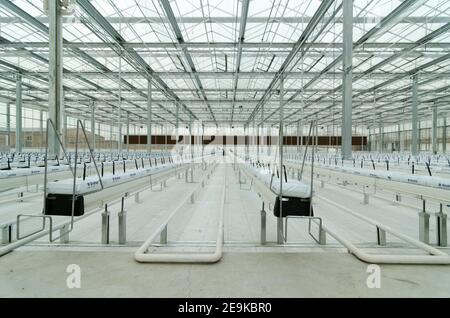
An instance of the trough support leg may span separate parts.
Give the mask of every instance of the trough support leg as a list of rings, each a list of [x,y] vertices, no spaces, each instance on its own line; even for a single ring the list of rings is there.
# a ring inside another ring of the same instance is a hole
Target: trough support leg
[[[63,244],[68,244],[69,242],[69,225],[64,225],[60,230],[60,243]]]
[[[139,196],[140,194],[138,191],[135,195],[135,203],[142,203],[140,200]]]
[[[160,243],[163,244],[167,244],[168,238],[167,224],[161,232],[160,235]]]
[[[262,204],[262,208],[260,212],[261,214],[261,226],[260,239],[260,243],[263,245],[267,244],[266,243],[266,213],[264,205],[264,201]]]
[[[104,213],[103,211],[101,215],[102,219],[101,238],[101,243],[104,244],[109,244],[109,225],[110,217],[109,212],[107,208],[107,204],[105,204],[105,208]]]
[[[7,225],[1,228],[1,235],[2,239],[1,244],[7,244],[11,242],[11,225]]]
[[[363,195],[363,204],[365,205],[369,203],[369,194],[364,192]]]
[[[324,231],[321,227],[320,229],[319,236],[319,244],[322,245],[326,245],[326,234],[325,229]]]
[[[386,232],[382,229],[377,226],[377,244],[381,246],[386,246]]]
[[[122,197],[121,210],[118,214],[118,243],[121,244],[126,244],[126,212],[124,209],[124,197]]]
[[[442,202],[440,205],[440,209],[439,213],[436,214],[436,227],[437,242],[438,246],[446,247],[447,245],[447,216],[443,211],[442,206]]]
[[[420,212],[418,213],[419,217],[419,240],[427,244],[429,244],[429,221],[430,215],[425,212]]]

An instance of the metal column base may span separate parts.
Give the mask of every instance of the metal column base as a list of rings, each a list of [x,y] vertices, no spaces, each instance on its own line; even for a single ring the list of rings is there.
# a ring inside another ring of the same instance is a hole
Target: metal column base
[[[167,244],[168,240],[168,233],[167,224],[161,232],[160,235],[160,243],[163,244]]]
[[[365,204],[365,205],[369,203],[369,194],[367,193],[363,193],[363,204]]]
[[[446,247],[447,245],[447,215],[441,212],[436,214],[436,234],[437,238],[436,239],[438,246]]]
[[[377,226],[377,244],[381,246],[386,246],[386,232]]]
[[[60,243],[64,244],[68,244],[69,242],[69,225],[64,225],[60,230]]]
[[[122,211],[118,213],[118,243],[121,244],[126,244],[126,211]]]
[[[109,244],[109,225],[110,217],[108,209],[107,211],[107,206],[105,206],[105,208],[104,212],[102,212],[101,216],[102,220],[101,237],[101,243],[104,244]]]
[[[267,244],[266,243],[266,212],[264,208],[264,201],[262,204],[262,210],[260,211],[261,215],[261,219],[260,236],[260,243],[263,245]]]
[[[424,212],[420,212],[418,213],[419,219],[419,240],[427,244],[429,244],[429,221],[430,215]]]
[[[142,200],[141,202],[139,197],[140,193],[138,191],[135,195],[135,201],[134,199],[135,203],[141,204],[139,203],[142,203]]]
[[[1,235],[2,241],[1,239],[1,244],[7,244],[11,242],[12,240],[12,230],[11,225],[8,225],[1,228]]]

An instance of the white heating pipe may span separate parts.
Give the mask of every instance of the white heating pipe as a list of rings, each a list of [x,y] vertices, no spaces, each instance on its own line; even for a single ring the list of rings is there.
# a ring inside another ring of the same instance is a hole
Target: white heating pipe
[[[319,198],[358,218],[383,230],[398,238],[403,240],[408,243],[422,249],[431,254],[432,255],[390,255],[372,254],[364,252],[359,249],[352,243],[333,232],[323,225],[322,226],[325,231],[348,249],[354,255],[361,260],[369,263],[386,264],[441,264],[443,265],[450,264],[450,255],[447,254],[431,246],[406,235],[396,232],[391,228],[375,221],[367,217],[355,212],[350,209],[336,203],[323,197],[318,195]]]
[[[150,245],[154,242],[156,238],[164,229],[172,218],[184,205],[197,190],[200,187],[201,183],[190,192],[188,194],[157,229],[144,243],[135,253],[134,257],[136,261],[146,263],[213,263],[217,262],[222,258],[224,238],[224,210],[226,186],[226,168],[225,170],[225,180],[223,186],[220,211],[218,228],[215,251],[212,253],[177,253],[172,254],[164,253],[166,254],[146,253]]]

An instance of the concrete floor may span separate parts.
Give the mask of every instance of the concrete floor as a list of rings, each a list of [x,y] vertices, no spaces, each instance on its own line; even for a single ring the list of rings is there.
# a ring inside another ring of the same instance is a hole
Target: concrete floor
[[[79,221],[70,235],[70,245],[49,244],[46,238],[15,251],[0,258],[0,297],[417,297],[450,297],[450,266],[429,266],[381,265],[381,289],[369,289],[366,283],[368,265],[349,254],[333,238],[328,238],[326,247],[317,245],[307,233],[307,221],[295,220],[289,222],[289,246],[259,246],[260,200],[253,191],[240,189],[235,172],[228,164],[228,184],[225,208],[225,251],[223,259],[218,263],[210,265],[168,264],[140,264],[134,261],[133,254],[137,248],[159,225],[193,184],[186,184],[183,179],[172,178],[163,192],[142,191],[141,198],[142,203],[136,203],[131,197],[126,203],[128,245],[117,247],[117,219],[118,205],[111,205],[111,246],[100,245],[100,215],[94,215]],[[221,186],[225,175],[224,165],[219,165],[204,189],[195,199],[195,204],[188,203],[169,225],[169,241],[196,241],[212,243],[215,238]],[[327,184],[324,189],[317,188],[318,193],[407,234],[417,238],[417,214],[415,209],[391,204],[385,200],[371,199],[369,205],[361,205],[361,195],[339,186]],[[375,229],[362,222],[339,211],[326,202],[318,200],[314,203],[316,213],[323,217],[326,225],[368,251],[379,253],[411,254],[422,253],[388,236],[388,248],[377,247]],[[78,264],[81,268],[81,289],[69,289],[66,285],[68,264]],[[185,251],[209,251],[213,248],[207,245],[193,246],[171,244],[159,250],[164,252]],[[276,241],[276,220],[268,211],[267,224],[267,241]],[[4,216],[10,218],[16,209],[9,204]],[[202,173],[199,169],[196,176],[197,180]]]
[[[0,287],[0,297],[450,297],[450,269],[445,266],[381,266],[381,289],[371,289],[366,286],[367,272],[367,264],[361,262],[349,254],[341,253],[238,253],[234,252],[226,253],[220,262],[212,265],[158,264],[139,264],[134,261],[130,252],[85,252],[39,251],[37,252],[15,252],[0,259],[0,276],[2,280]],[[66,285],[67,274],[66,267],[73,263],[81,266],[81,289],[69,289]]]

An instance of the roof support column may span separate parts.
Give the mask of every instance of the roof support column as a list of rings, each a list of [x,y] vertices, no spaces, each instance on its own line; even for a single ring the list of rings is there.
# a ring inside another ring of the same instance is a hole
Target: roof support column
[[[60,151],[60,146],[57,134],[61,137],[64,112],[63,95],[63,47],[62,22],[60,8],[60,1],[49,1],[49,109],[49,118],[53,123],[56,129],[56,135],[52,128],[48,129],[49,133],[48,140],[48,149],[49,155],[59,155]]]
[[[443,119],[442,136],[442,153],[446,154],[447,135],[447,119],[445,114]]]
[[[127,110],[126,115],[126,146],[127,152],[129,152],[129,148],[130,142],[129,144],[130,138],[129,139],[130,129],[130,114]]]
[[[109,133],[110,147],[110,151],[112,154],[113,148],[113,127],[114,121],[112,117],[111,120],[109,127]],[[112,107],[112,114],[114,110]]]
[[[417,155],[418,153],[418,141],[419,137],[418,122],[418,76],[417,74],[413,76],[412,95],[412,130],[411,151],[412,155]]]
[[[10,103],[6,104],[6,120],[7,138],[7,145],[10,150],[11,144],[11,135],[10,118]]]
[[[352,68],[353,46],[353,0],[343,1],[343,56],[344,54],[343,63],[343,105],[342,128],[342,140],[341,149],[342,157],[346,159],[350,159],[352,155]]]
[[[18,152],[22,152],[23,140],[22,118],[22,76],[21,74],[17,74],[16,81],[16,124],[15,145],[15,151]]]
[[[384,142],[383,128],[382,117],[380,113],[379,116],[379,120],[378,118],[379,126],[379,139],[378,152],[383,153],[384,147],[383,148]]]
[[[90,122],[91,120],[90,127],[91,125],[90,130],[92,135],[91,138],[91,147],[92,151],[95,151],[96,147],[95,128],[95,104],[93,100],[91,100],[90,103],[90,109],[91,111]]]
[[[433,154],[437,154],[438,152],[437,133],[437,117],[438,115],[437,110],[437,106],[435,105],[433,105],[432,110],[432,150]]]
[[[122,61],[122,57],[120,53],[119,60],[119,66],[118,81],[119,85],[118,100],[118,151],[122,153],[122,142],[123,144],[122,135],[122,91],[121,87],[122,79],[121,69]]]
[[[261,145],[258,151],[258,161],[260,158],[259,159],[260,151],[262,154],[262,145],[264,144],[263,140],[264,132],[264,103],[261,108],[261,116],[260,131],[259,144]]]
[[[178,149],[179,133],[179,104],[178,102],[174,102],[176,103],[176,126],[175,124],[176,136],[175,149],[178,153]]]
[[[283,225],[282,209],[283,177],[283,143],[284,135],[283,131],[284,125],[284,107],[283,103],[284,87],[284,74],[281,74],[280,79],[279,102],[280,106],[279,111],[279,136],[278,140],[279,154],[279,168],[278,166],[279,174],[279,180],[280,184],[278,197],[280,205],[279,212],[279,216],[277,219],[277,244],[283,244],[284,240]]]
[[[40,151],[42,152],[44,145],[45,136],[44,133],[44,129],[43,125],[44,123],[43,116],[43,112],[44,111],[40,110],[39,129],[40,127],[40,143],[39,148],[40,146]]]
[[[254,156],[255,148],[256,133],[255,128],[255,117],[253,117],[252,122],[252,153]]]
[[[152,98],[152,83],[149,79],[148,81],[147,90],[147,152],[151,154],[152,148]]]
[[[397,133],[397,149],[396,147],[397,152],[401,152],[402,150],[402,141],[401,134],[402,136],[401,131],[401,126],[399,123],[397,127],[398,128]]]

